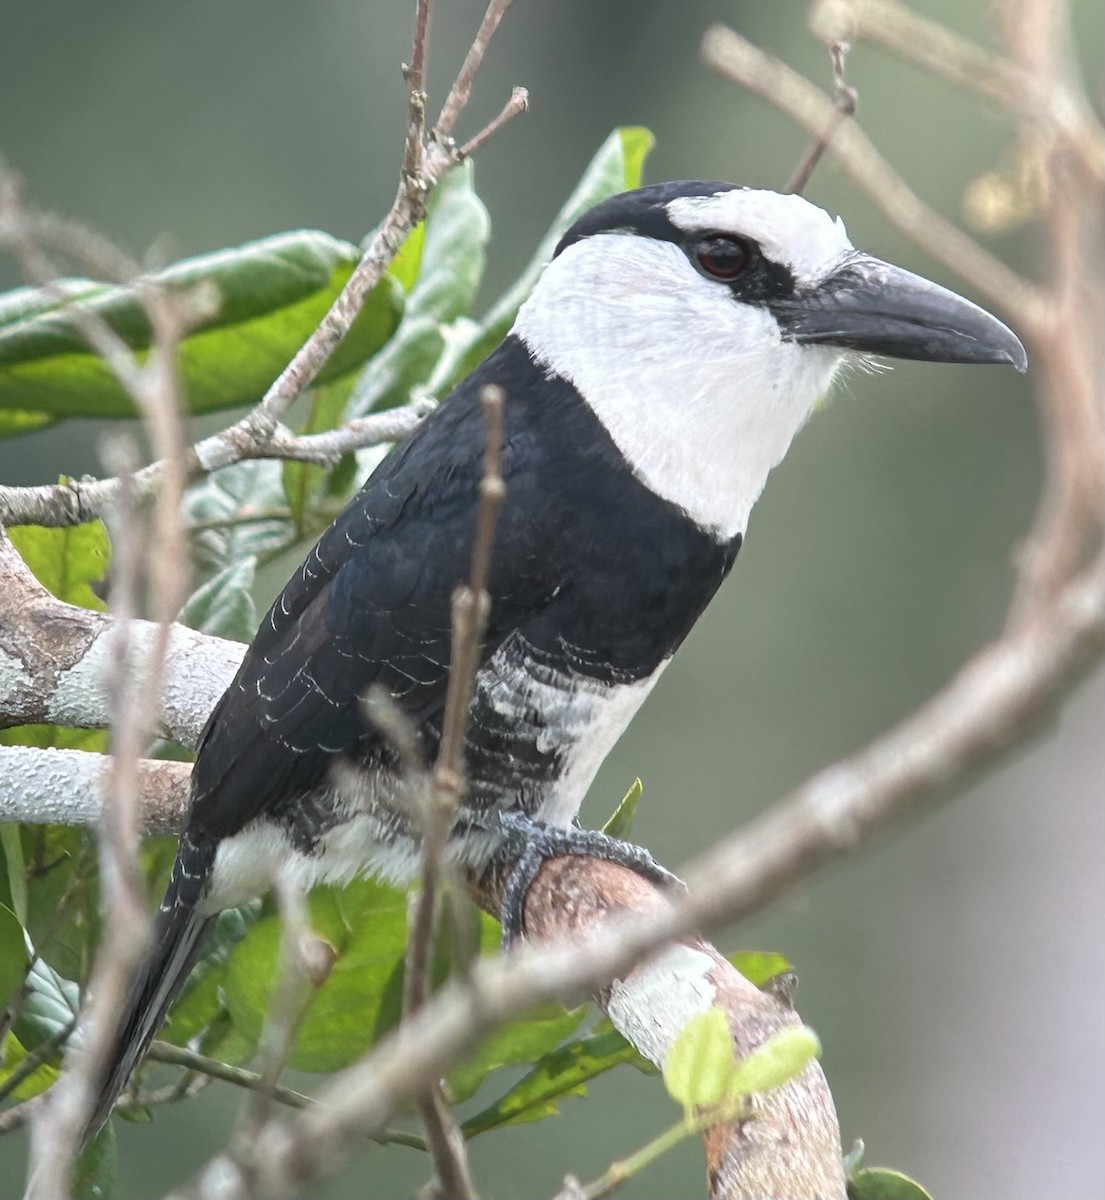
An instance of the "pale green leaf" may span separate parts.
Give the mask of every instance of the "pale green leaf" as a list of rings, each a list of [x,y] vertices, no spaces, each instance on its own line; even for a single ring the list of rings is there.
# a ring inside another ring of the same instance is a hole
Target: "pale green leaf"
[[[891,1169],[883,1168],[861,1168],[850,1177],[847,1183],[847,1192],[848,1200],[932,1200],[930,1194],[918,1183],[902,1173]]]
[[[696,1110],[714,1107],[727,1092],[729,1082],[734,1073],[733,1044],[727,1016],[720,1007],[714,1006],[688,1021],[676,1038],[668,1052],[663,1065],[663,1077],[668,1093],[689,1115]]]
[[[603,826],[603,832],[613,838],[626,840],[631,832],[638,806],[643,794],[643,783],[638,777],[630,787],[615,811]]]
[[[90,586],[103,580],[110,560],[110,543],[105,525],[99,520],[61,528],[50,528],[32,525],[14,526],[7,530],[15,547],[33,574],[52,594],[69,603],[98,611],[105,610],[105,604]]]
[[[780,1086],[799,1074],[815,1058],[820,1057],[821,1047],[816,1032],[804,1025],[792,1025],[780,1030],[739,1062],[729,1081],[727,1091],[731,1097],[767,1092]]]

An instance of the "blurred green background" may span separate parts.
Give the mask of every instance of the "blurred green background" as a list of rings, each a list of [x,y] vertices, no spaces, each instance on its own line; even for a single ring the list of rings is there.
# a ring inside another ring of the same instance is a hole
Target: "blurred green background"
[[[800,1013],[820,1032],[845,1139],[865,1138],[869,1160],[907,1170],[945,1200],[1099,1197],[1105,1184],[1103,985],[1105,677],[1099,672],[1051,726],[1013,760],[941,810],[794,891],[768,912],[718,937],[723,948],[769,948],[785,952],[801,971]],[[674,868],[823,764],[858,747],[925,698],[973,650],[999,631],[1012,579],[1011,557],[1032,513],[1041,473],[1030,382],[1006,370],[899,364],[891,374],[852,377],[798,441],[756,510],[736,572],[602,772],[583,816],[598,824],[638,773],[646,783],[637,836]],[[0,148],[39,205],[93,224],[135,254],[165,260],[304,225],[356,240],[381,217],[394,191],[405,114],[398,64],[409,51],[410,5],[332,0],[195,0],[192,4],[46,0],[5,4],[0,35]],[[515,83],[530,88],[532,109],[479,154],[476,180],[494,220],[487,296],[512,279],[599,142],[618,123],[648,124],[659,137],[647,178],[708,177],[781,187],[806,141],[783,117],[699,67],[696,48],[707,22],[719,18],[826,82],[824,53],[805,30],[803,4],[643,0],[518,0],[493,46],[461,134],[496,113]],[[938,210],[959,219],[962,191],[974,174],[1002,162],[1004,120],[879,51],[860,46],[848,61],[866,129]],[[472,1146],[477,1181],[490,1197],[548,1196],[567,1170],[586,1178],[675,1119],[660,1083],[626,1071],[603,1080],[553,1122],[484,1137]],[[121,1127],[121,1196],[148,1197],[189,1175],[223,1138],[238,1098],[216,1084],[197,1102],[158,1115],[163,1128]],[[22,484],[98,470],[99,424],[76,424],[0,445],[0,480]],[[844,215],[855,244],[955,286],[949,276],[905,243],[829,162],[816,173],[809,197]],[[427,1171],[419,1154],[375,1149],[314,1196],[411,1195]],[[434,14],[430,87],[440,100],[483,10],[478,0],[459,0]],[[701,1151],[688,1145],[623,1192],[639,1198],[702,1194]],[[1079,0],[1078,31],[1095,98],[1101,98],[1101,6]],[[973,37],[988,37],[989,7],[936,0],[920,7]],[[1032,228],[992,244],[1025,271],[1033,268]],[[0,1142],[0,1194],[15,1195],[23,1147]],[[10,262],[0,262],[0,287],[18,283]]]

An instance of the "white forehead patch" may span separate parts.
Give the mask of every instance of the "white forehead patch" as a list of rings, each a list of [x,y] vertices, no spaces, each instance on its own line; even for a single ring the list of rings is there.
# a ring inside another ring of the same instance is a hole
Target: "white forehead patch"
[[[704,231],[726,232],[747,237],[757,242],[767,258],[788,267],[799,282],[816,284],[852,249],[843,222],[799,196],[752,189],[735,189],[710,196],[687,196],[674,199],[665,206],[672,223],[689,232]]]

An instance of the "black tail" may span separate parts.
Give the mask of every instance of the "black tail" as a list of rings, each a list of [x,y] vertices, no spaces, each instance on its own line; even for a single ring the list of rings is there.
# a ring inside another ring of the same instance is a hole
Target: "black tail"
[[[189,904],[182,894],[178,859],[167,895],[155,919],[150,950],[133,977],[124,1005],[112,1032],[112,1044],[95,1107],[86,1129],[84,1143],[90,1141],[106,1121],[115,1102],[158,1031],[197,959],[214,918],[197,912],[195,903],[197,888],[190,888]]]

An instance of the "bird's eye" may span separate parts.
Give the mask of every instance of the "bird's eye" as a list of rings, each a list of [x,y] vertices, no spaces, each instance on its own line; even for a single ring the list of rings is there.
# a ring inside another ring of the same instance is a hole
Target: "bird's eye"
[[[707,276],[722,281],[732,281],[744,272],[752,262],[752,253],[748,244],[743,240],[733,237],[721,235],[713,235],[700,240],[694,247],[695,258],[700,268]]]

